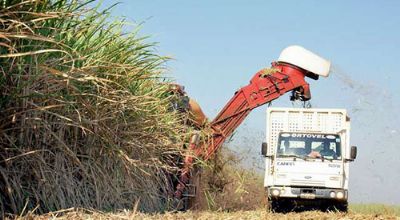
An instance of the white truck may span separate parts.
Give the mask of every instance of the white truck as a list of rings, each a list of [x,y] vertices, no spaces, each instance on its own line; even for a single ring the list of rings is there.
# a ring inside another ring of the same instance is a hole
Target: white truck
[[[262,153],[265,157],[266,164],[264,185],[268,196],[268,206],[270,210],[282,212],[290,211],[297,208],[315,208],[327,210],[347,211],[349,171],[349,163],[356,158],[357,150],[355,146],[350,147],[350,121],[345,109],[277,108],[267,108],[267,122],[266,141],[262,145]]]

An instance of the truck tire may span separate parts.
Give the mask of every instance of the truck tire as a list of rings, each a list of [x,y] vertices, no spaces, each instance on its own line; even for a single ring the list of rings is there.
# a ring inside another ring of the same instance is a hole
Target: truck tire
[[[336,212],[334,211],[340,212],[344,212],[345,214],[348,210],[348,202],[334,202],[332,203],[331,203],[327,206],[325,210],[327,211],[331,211]]]
[[[347,213],[348,211],[348,202],[341,202],[343,203],[338,203],[334,205],[334,207],[336,210],[337,211]]]
[[[283,200],[279,200],[271,199],[273,200],[268,200],[267,207],[267,211],[271,212],[280,213],[286,213],[292,211],[293,207],[293,206],[289,201]]]
[[[270,212],[277,212],[277,210],[279,206],[277,201],[274,201],[268,200],[267,205],[267,211]]]

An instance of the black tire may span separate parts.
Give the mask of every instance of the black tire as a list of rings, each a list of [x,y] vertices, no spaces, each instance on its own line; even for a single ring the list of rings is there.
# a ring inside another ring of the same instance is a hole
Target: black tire
[[[288,201],[284,200],[269,199],[267,205],[267,211],[277,213],[286,213],[292,211],[293,207],[293,204]]]
[[[347,202],[344,202],[340,203],[335,204],[335,206],[334,206],[337,211],[347,213],[348,211],[348,204]]]
[[[267,205],[267,211],[270,212],[276,212],[279,206],[277,201],[268,200]]]
[[[326,207],[326,209],[324,210],[329,211],[338,212],[342,212],[347,213],[348,211],[348,203],[346,202],[335,202],[330,204]]]

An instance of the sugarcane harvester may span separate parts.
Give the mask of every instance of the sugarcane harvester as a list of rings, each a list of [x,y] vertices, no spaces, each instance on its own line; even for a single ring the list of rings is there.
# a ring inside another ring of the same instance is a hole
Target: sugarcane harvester
[[[270,102],[278,98],[286,93],[291,92],[290,100],[295,100],[306,101],[311,99],[309,84],[305,80],[305,76],[317,80],[319,76],[328,77],[330,69],[330,62],[311,52],[299,46],[289,46],[282,51],[278,60],[272,63],[272,68],[267,70],[261,70],[255,74],[248,85],[239,89],[216,117],[209,124],[212,131],[212,135],[210,139],[204,143],[199,143],[199,134],[193,134],[189,144],[189,149],[193,152],[185,157],[183,167],[180,172],[179,179],[174,196],[178,199],[182,199],[189,193],[185,193],[190,184],[191,172],[195,158],[200,158],[204,160],[210,159],[218,150],[222,146],[224,142],[242,122],[253,109]],[[196,124],[200,126],[205,122],[206,118],[196,102],[192,101],[189,105],[191,113],[194,117]]]

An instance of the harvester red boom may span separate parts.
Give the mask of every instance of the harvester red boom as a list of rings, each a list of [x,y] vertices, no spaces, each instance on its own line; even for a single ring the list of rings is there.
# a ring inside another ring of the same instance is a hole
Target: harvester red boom
[[[250,81],[250,84],[238,90],[235,94],[213,121],[211,122],[212,136],[207,143],[199,144],[198,135],[194,134],[189,146],[195,156],[187,155],[184,161],[184,165],[180,175],[180,180],[175,193],[176,198],[182,198],[186,186],[189,182],[190,178],[190,172],[192,168],[195,157],[201,158],[207,161],[221,147],[224,142],[234,131],[254,108],[270,102],[278,98],[288,92],[292,92],[291,100],[300,100],[305,101],[310,99],[311,95],[309,85],[305,80],[306,76],[314,79],[318,79],[319,75],[327,76],[329,71],[329,62],[324,60],[316,55],[298,46],[286,48],[287,51],[282,52],[280,59],[276,62],[272,63],[272,71],[267,72],[264,70],[257,72]],[[309,67],[308,64],[320,65],[321,68]],[[311,55],[309,62],[304,62],[304,58],[306,58]]]

